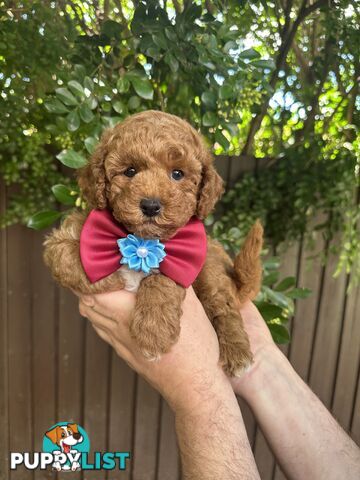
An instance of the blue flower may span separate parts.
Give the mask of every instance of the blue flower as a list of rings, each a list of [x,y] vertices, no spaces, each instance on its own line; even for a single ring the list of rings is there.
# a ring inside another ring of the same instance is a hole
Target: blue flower
[[[118,239],[117,242],[120,251],[122,255],[121,264],[127,264],[128,268],[137,271],[142,271],[147,274],[150,273],[150,269],[159,268],[159,263],[163,260],[166,255],[165,251],[165,247],[159,240],[145,239],[138,237],[130,233],[126,238]]]

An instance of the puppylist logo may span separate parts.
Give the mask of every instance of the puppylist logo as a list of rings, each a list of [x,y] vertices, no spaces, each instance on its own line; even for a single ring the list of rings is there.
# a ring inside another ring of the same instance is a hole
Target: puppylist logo
[[[10,457],[10,470],[16,470],[22,466],[28,470],[45,470],[51,466],[52,470],[60,472],[72,472],[82,470],[126,470],[126,462],[130,457],[130,452],[96,452],[90,457],[90,443],[89,438],[85,430],[79,425],[75,423],[63,422],[59,422],[50,428],[45,434],[43,438],[43,452],[11,452]]]

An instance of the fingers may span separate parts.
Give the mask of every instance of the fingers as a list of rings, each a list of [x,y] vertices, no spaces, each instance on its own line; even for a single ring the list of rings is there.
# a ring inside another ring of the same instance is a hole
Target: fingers
[[[81,315],[87,318],[93,323],[97,325],[110,331],[117,328],[118,323],[115,319],[106,316],[99,312],[94,308],[92,308],[87,305],[80,299],[79,306],[79,310]]]
[[[119,291],[92,295],[81,296],[82,302],[91,307],[95,308],[97,312],[109,318],[124,319],[128,318],[135,305],[135,294],[123,290]]]
[[[126,343],[130,341],[129,331],[127,326],[120,323],[118,325],[113,319],[103,316],[94,309],[89,307],[81,301],[79,303],[79,310],[81,315],[89,319],[93,327],[102,340],[110,344],[123,359],[129,363],[131,360],[131,355]]]
[[[127,322],[108,317],[97,311],[97,309],[89,307],[81,301],[79,303],[79,310],[82,315],[89,319],[93,326],[102,330],[107,334],[111,341],[111,343],[117,350],[117,344],[124,346],[131,343],[129,328]]]

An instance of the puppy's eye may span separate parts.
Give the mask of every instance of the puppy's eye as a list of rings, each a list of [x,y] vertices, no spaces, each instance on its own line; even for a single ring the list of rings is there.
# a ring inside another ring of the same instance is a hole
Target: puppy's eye
[[[61,437],[64,438],[65,438],[65,432],[62,432]]]
[[[133,178],[136,174],[137,173],[135,168],[134,167],[130,167],[128,168],[124,171],[124,175],[131,178],[132,176]]]
[[[182,179],[184,176],[184,174],[182,170],[178,170],[176,169],[172,171],[171,176],[174,180],[178,181]]]

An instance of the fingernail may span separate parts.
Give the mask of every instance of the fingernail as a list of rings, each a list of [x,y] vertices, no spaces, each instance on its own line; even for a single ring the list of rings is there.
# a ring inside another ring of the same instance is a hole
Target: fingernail
[[[82,298],[81,299],[84,304],[89,307],[93,307],[95,303],[93,297],[91,296],[82,296]]]

